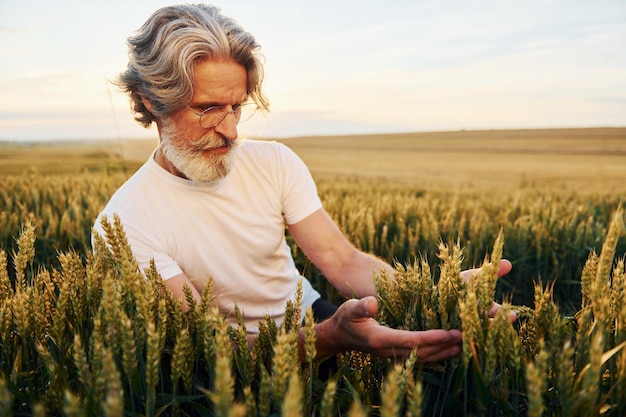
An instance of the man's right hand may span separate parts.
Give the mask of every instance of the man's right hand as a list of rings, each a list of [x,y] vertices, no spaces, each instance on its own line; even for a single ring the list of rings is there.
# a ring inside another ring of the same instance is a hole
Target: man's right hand
[[[450,330],[436,329],[424,331],[411,331],[394,329],[381,325],[373,318],[378,310],[378,301],[373,295],[359,299],[352,299],[344,302],[333,316],[316,326],[317,336],[316,348],[319,357],[327,357],[348,350],[358,350],[384,357],[407,357],[417,346],[417,357],[419,362],[436,362],[455,357],[462,352],[462,336],[460,330]]]

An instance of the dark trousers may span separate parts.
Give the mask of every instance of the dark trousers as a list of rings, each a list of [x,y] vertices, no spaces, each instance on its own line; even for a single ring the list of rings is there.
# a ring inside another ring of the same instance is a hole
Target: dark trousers
[[[312,305],[313,314],[315,319],[317,323],[321,322],[327,319],[335,313],[338,307],[324,299],[318,298]]]

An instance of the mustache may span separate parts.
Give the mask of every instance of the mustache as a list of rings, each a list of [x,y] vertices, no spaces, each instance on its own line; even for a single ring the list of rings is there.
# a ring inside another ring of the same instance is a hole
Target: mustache
[[[239,140],[231,141],[219,136],[208,135],[200,138],[192,142],[188,142],[191,152],[198,153],[218,148],[228,148],[229,150],[239,144]]]

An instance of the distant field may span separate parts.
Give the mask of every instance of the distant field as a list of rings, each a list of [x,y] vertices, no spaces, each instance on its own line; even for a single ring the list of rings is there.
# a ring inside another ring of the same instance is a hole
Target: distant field
[[[75,174],[86,172],[123,171],[132,172],[140,166],[150,153],[157,143],[156,139],[152,141],[127,141],[123,143],[104,141],[92,141],[82,142],[78,141],[56,142],[21,143],[0,143],[0,175],[19,175],[33,171],[43,174]]]
[[[607,190],[626,191],[626,128],[570,129],[467,131],[339,137],[299,138],[286,141],[304,160],[313,172],[320,174],[347,174],[372,177],[385,177],[404,181],[421,182],[426,185],[515,187],[536,185],[579,190]]]
[[[305,137],[280,140],[298,153],[316,176],[356,176],[368,178],[385,178],[395,181],[419,182],[425,186],[472,187],[509,187],[532,186],[577,190],[582,192],[605,191],[626,192],[626,128],[591,128],[587,129],[560,129],[464,131],[375,135]],[[158,142],[153,140],[115,142],[91,142],[83,144],[76,142],[31,144],[27,146],[18,144],[0,144],[0,174],[21,174],[33,168],[41,173],[81,172],[125,169],[131,173],[146,159]]]

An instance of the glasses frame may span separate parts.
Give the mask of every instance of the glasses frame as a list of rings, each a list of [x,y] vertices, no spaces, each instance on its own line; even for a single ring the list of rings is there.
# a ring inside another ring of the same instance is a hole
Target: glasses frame
[[[198,122],[200,127],[206,129],[211,129],[216,127],[225,119],[228,114],[233,114],[234,117],[237,124],[242,123],[252,118],[258,109],[258,106],[253,102],[249,102],[236,105],[221,105],[211,106],[205,109],[201,112],[198,112],[188,105],[186,107],[199,117]],[[217,109],[221,109],[221,115],[218,121],[209,126],[203,126],[202,121],[203,116],[208,112]],[[243,108],[249,108],[253,109],[245,119],[241,119]],[[226,109],[230,106],[231,110]]]

